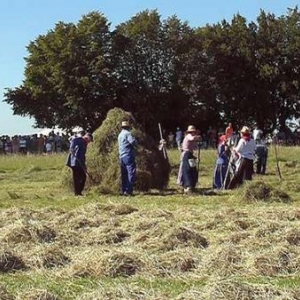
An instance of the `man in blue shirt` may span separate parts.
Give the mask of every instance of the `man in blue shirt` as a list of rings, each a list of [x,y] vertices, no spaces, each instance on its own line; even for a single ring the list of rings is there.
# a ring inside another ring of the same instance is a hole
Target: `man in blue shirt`
[[[121,125],[122,129],[118,137],[119,154],[121,167],[122,192],[123,196],[132,196],[133,190],[133,185],[136,178],[136,174],[135,151],[135,147],[137,146],[137,142],[135,138],[132,134],[130,130],[131,129],[130,125],[128,121],[123,121]]]
[[[73,176],[74,190],[75,196],[83,196],[82,193],[85,185],[86,179],[87,170],[86,165],[86,155],[87,145],[91,142],[93,142],[93,137],[91,133],[87,133],[82,137],[76,137],[71,140],[70,147],[70,152],[66,164],[68,166],[72,169]]]

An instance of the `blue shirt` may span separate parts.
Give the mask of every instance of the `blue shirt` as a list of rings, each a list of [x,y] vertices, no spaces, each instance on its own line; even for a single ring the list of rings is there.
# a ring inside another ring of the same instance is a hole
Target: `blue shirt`
[[[85,168],[87,144],[85,140],[81,137],[76,137],[71,140],[70,147],[70,153],[67,160],[67,166],[71,167],[78,166],[82,168]]]
[[[119,158],[128,156],[129,157],[134,157],[134,148],[137,144],[137,142],[135,138],[128,129],[122,129],[118,137],[119,155],[121,157]]]

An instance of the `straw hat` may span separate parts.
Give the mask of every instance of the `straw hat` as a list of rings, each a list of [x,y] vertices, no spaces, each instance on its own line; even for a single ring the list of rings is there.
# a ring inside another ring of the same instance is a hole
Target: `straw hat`
[[[186,131],[186,133],[190,133],[195,132],[197,131],[195,127],[196,126],[190,125],[189,125]]]
[[[250,133],[250,129],[246,126],[243,126],[241,130],[241,133],[248,134]]]
[[[121,126],[122,127],[130,127],[129,121],[122,121]]]

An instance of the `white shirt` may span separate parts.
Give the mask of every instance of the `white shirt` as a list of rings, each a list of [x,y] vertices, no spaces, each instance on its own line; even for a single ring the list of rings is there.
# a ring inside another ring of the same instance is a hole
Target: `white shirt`
[[[262,138],[262,132],[263,134],[262,130],[258,129],[254,129],[253,132],[253,136],[254,140],[256,140]]]
[[[250,138],[250,139],[251,140],[247,141],[243,138],[241,138],[238,143],[234,150],[239,154],[239,156],[252,160],[254,160],[254,156],[256,148],[256,145],[254,139]]]

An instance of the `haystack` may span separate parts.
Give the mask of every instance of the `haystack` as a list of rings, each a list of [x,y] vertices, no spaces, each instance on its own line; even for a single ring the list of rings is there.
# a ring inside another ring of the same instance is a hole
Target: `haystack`
[[[170,165],[158,149],[158,141],[154,141],[151,137],[146,135],[141,128],[135,121],[131,113],[126,112],[119,108],[114,108],[108,112],[107,117],[99,128],[94,133],[94,142],[89,147],[87,154],[87,162],[91,184],[98,187],[100,192],[117,193],[120,189],[120,170],[118,154],[118,144],[117,139],[121,129],[121,122],[128,119],[132,125],[132,132],[138,142],[138,146],[136,150],[137,178],[135,185],[135,190],[142,191],[147,191],[150,189],[162,189],[166,187],[169,179]]]

